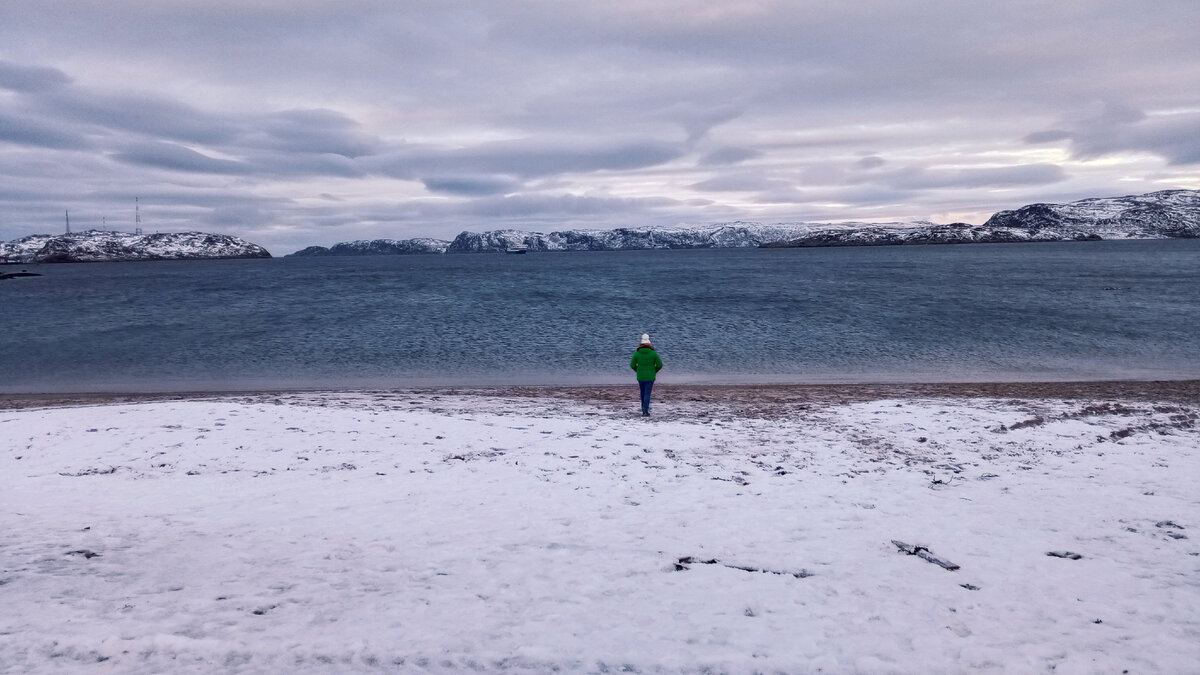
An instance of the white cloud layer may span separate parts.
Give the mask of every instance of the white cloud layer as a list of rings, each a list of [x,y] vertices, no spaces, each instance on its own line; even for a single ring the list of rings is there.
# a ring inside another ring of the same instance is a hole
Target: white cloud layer
[[[980,221],[993,211],[1033,202],[1128,194],[1172,187],[1200,188],[1200,44],[1191,28],[1200,24],[1200,3],[1165,0],[1150,10],[1122,1],[965,3],[953,1],[856,3],[680,0],[656,2],[301,2],[181,0],[169,3],[8,0],[0,5],[0,239],[58,230],[68,208],[75,226],[130,226],[133,197],[140,197],[145,226],[155,229],[204,229],[238,234],[280,253],[357,238],[451,237],[462,229],[606,227],[749,219],[772,221],[909,218]]]

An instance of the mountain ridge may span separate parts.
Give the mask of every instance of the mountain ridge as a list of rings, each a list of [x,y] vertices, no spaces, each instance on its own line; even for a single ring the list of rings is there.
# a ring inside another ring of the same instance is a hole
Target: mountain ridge
[[[1123,197],[1093,198],[1062,204],[1039,203],[997,212],[981,225],[962,223],[937,224],[926,221],[882,223],[762,223],[739,221],[705,226],[639,227],[564,230],[547,233],[510,229],[460,233],[454,240],[378,240],[341,243],[329,248],[311,247],[290,255],[365,255],[390,249],[397,253],[433,253],[432,246],[415,242],[436,242],[442,253],[495,253],[518,247],[534,252],[709,248],[868,246],[890,245],[1086,241],[1110,239],[1200,238],[1200,191],[1177,189]]]
[[[209,259],[270,258],[271,254],[264,248],[232,235],[197,232],[178,232],[139,234],[92,229],[74,233],[54,235],[31,235],[7,242],[0,242],[0,262],[37,263],[98,262]]]

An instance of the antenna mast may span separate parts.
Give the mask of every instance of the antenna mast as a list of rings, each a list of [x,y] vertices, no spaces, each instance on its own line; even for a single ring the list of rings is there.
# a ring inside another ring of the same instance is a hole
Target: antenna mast
[[[135,232],[140,235],[142,233],[141,224],[140,213],[139,198],[135,196]]]
[[[71,233],[69,221],[69,211],[65,211],[66,225],[66,234],[70,234]]]

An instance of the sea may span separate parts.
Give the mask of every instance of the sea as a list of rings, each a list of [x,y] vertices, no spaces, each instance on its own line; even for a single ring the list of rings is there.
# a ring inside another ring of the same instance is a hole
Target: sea
[[[274,389],[454,387],[633,383],[629,360],[642,334],[647,332],[665,364],[660,381],[719,384],[1200,379],[1200,239],[1005,244],[784,249],[731,249],[436,255],[37,265],[26,268],[43,276],[0,280],[0,393],[231,391]]]

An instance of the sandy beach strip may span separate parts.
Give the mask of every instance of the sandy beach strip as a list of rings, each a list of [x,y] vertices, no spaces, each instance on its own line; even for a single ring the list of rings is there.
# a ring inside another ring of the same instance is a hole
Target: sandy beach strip
[[[660,404],[677,404],[689,409],[709,404],[727,409],[751,413],[757,408],[764,414],[786,413],[795,407],[818,404],[843,403],[876,399],[941,398],[951,399],[982,398],[1190,402],[1200,401],[1200,380],[1098,380],[1094,381],[1029,381],[934,383],[777,384],[707,385],[658,383],[653,399]],[[21,408],[208,399],[227,397],[272,397],[308,394],[449,395],[470,395],[488,398],[562,398],[597,405],[623,407],[629,402],[632,385],[548,386],[437,387],[351,390],[235,390],[154,392],[0,393],[0,410]]]
[[[1200,659],[1200,401],[1196,381],[907,385],[659,386],[650,420],[639,418],[633,386],[21,396],[0,399],[0,673],[102,670],[118,672],[827,672],[831,673],[1002,672],[1188,672]]]

